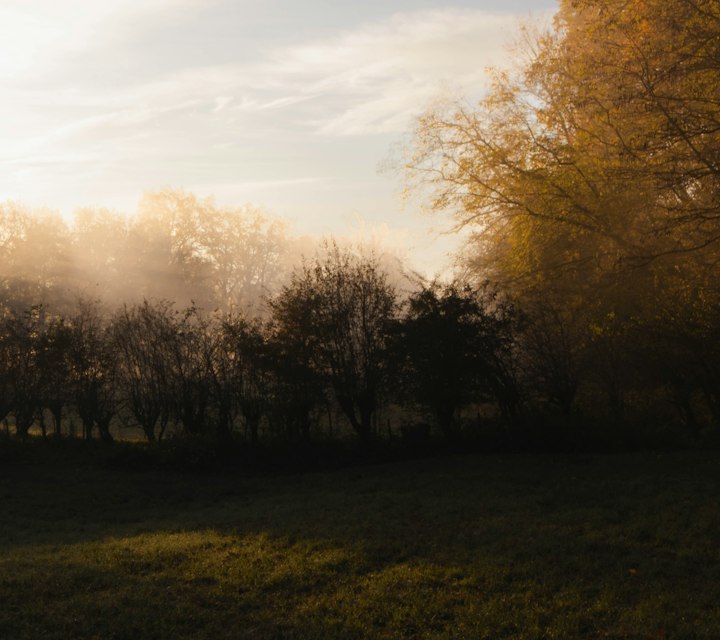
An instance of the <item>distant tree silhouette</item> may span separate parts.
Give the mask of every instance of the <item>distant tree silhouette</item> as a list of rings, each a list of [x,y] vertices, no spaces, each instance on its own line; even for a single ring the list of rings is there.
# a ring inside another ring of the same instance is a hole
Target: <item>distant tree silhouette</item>
[[[39,306],[34,306],[20,314],[7,314],[4,320],[4,332],[6,339],[6,361],[10,372],[10,388],[12,412],[15,418],[17,434],[23,438],[27,437],[29,429],[40,415],[42,408],[43,385],[44,379],[40,363],[39,354],[44,326],[44,310]]]
[[[399,325],[398,340],[395,347],[402,375],[403,385],[413,400],[431,412],[443,433],[450,438],[457,436],[456,416],[459,409],[468,403],[494,401],[504,404],[512,380],[508,378],[506,351],[512,338],[508,319],[499,311],[494,301],[467,287],[432,283],[411,295],[407,302],[407,313]]]
[[[168,394],[170,402],[171,417],[177,423],[181,425],[185,432],[195,434],[203,432],[207,425],[207,416],[211,395],[211,386],[206,355],[208,348],[210,325],[208,321],[201,316],[196,307],[190,307],[181,313],[173,315],[168,318],[170,325],[167,334],[165,345],[167,356],[166,362],[169,388]]]
[[[71,331],[71,343],[69,351],[70,375],[72,394],[75,407],[83,425],[83,436],[87,439],[91,439],[94,426],[97,425],[102,440],[111,442],[110,424],[113,417],[118,413],[120,404],[119,373],[119,355],[110,328],[102,316],[100,309],[96,303],[80,300],[77,311],[70,323]]]
[[[284,420],[287,436],[291,441],[299,438],[305,441],[309,440],[313,412],[325,397],[324,384],[319,357],[318,333],[313,328],[313,309],[302,295],[285,295],[270,301],[270,306],[272,313],[271,342],[276,381],[278,387],[276,397],[277,408]]]
[[[233,337],[239,375],[238,399],[241,412],[250,435],[250,441],[254,444],[258,443],[260,422],[267,414],[273,401],[274,381],[274,372],[266,326],[260,320],[250,321],[239,318],[233,326]]]
[[[144,303],[131,307],[125,307],[115,315],[112,326],[114,345],[120,360],[119,383],[130,411],[150,442],[162,439],[172,416],[174,399],[171,379],[172,371],[168,350],[176,336],[172,318],[174,311],[168,302]]]
[[[294,273],[289,284],[285,286],[273,303],[274,316],[279,319],[295,317],[299,322],[298,310],[306,309],[310,316],[302,319],[302,323],[307,324],[308,336],[317,352],[314,362],[317,371],[323,375],[334,392],[338,404],[359,437],[365,441],[371,438],[373,431],[373,417],[377,411],[388,371],[388,345],[390,326],[397,312],[396,295],[374,256],[358,256],[331,243],[313,261]]]
[[[38,364],[42,379],[42,406],[48,409],[53,417],[55,435],[60,437],[63,413],[66,406],[71,399],[68,389],[71,377],[69,354],[72,341],[72,328],[63,317],[53,317],[48,320],[43,332],[39,337],[37,354]],[[41,418],[41,424],[44,430],[44,422]]]
[[[282,259],[286,243],[284,225],[250,206],[238,208],[221,208],[210,198],[201,200],[192,194],[177,190],[165,190],[145,194],[132,230],[136,234],[141,277],[147,297],[169,297],[180,305],[191,305],[191,301],[201,307],[258,314],[263,299],[277,282],[282,271]],[[146,278],[151,272],[163,277]]]

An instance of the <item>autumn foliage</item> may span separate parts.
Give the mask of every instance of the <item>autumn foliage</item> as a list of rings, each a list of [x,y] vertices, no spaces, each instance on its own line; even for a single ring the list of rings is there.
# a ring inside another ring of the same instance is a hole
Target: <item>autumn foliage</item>
[[[720,4],[715,0],[563,0],[549,30],[524,29],[514,66],[493,72],[486,97],[478,105],[450,104],[421,116],[403,166],[412,188],[470,232],[454,283],[426,282],[407,274],[397,259],[330,243],[308,252],[286,236],[282,225],[254,208],[227,209],[185,193],[168,191],[147,195],[130,221],[104,210],[79,212],[72,228],[51,214],[33,218],[17,205],[0,206],[0,281],[4,314],[0,323],[0,419],[10,415],[20,436],[51,419],[58,435],[78,420],[86,438],[96,431],[108,441],[126,425],[153,442],[171,433],[231,440],[299,442],[349,435],[365,443],[411,436],[481,439],[488,445],[634,446],[640,444],[706,445],[717,441],[720,424],[720,292]],[[104,308],[86,301],[103,297]]]

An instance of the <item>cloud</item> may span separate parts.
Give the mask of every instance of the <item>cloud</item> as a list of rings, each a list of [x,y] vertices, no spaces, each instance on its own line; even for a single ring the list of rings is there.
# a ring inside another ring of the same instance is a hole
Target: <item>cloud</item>
[[[296,32],[279,25],[271,40],[249,21],[245,32],[226,31],[226,44],[215,46],[215,28],[229,10],[239,26],[255,10],[251,3],[228,0],[4,0],[0,5],[0,140],[0,200],[7,197],[69,209],[89,202],[130,209],[143,190],[175,185],[239,202],[253,198],[298,221],[300,231],[340,232],[355,211],[376,225],[397,209],[390,179],[377,177],[376,165],[388,152],[390,141],[409,129],[414,118],[441,94],[480,96],[486,84],[485,67],[502,62],[506,43],[518,23],[517,15],[472,9],[444,8],[395,13],[379,20],[332,29],[309,27],[322,3],[308,0]],[[392,236],[394,227],[381,233]]]
[[[55,157],[104,153],[107,166],[136,154],[138,163],[165,157],[170,165],[184,158],[226,153],[231,149],[251,149],[260,144],[277,149],[316,137],[340,138],[402,133],[438,93],[479,92],[485,84],[485,66],[499,61],[506,40],[517,22],[516,16],[469,9],[440,9],[402,13],[299,44],[257,51],[253,59],[240,59],[196,66],[182,64],[138,80],[130,73],[115,84],[76,82],[71,74],[64,83],[43,88],[43,82],[32,82],[33,74],[7,87],[0,109],[0,132],[5,144],[0,156],[4,161],[45,154]],[[47,0],[27,0],[3,5],[2,14],[14,18],[0,24],[0,36],[21,25],[29,35],[27,53],[35,74],[63,77],[62,65],[78,64],[77,51],[96,66],[111,65],[133,46],[131,25],[144,21],[173,26],[173,16],[188,16],[202,4],[199,0],[126,0],[103,4],[90,0],[65,0],[61,8]]]
[[[12,165],[19,167],[40,167],[50,165],[85,164],[98,161],[98,157],[93,154],[69,153],[68,154],[48,155],[49,154],[39,155],[34,155],[15,158],[11,161],[0,161],[0,164]]]
[[[123,135],[127,129],[135,130],[139,127],[144,127],[170,114],[190,111],[202,103],[198,100],[189,100],[180,104],[150,107],[146,106],[131,107],[119,110],[92,116],[64,124],[51,132],[50,137],[56,140],[75,137],[80,135],[93,136],[99,131],[106,135],[112,130],[117,130],[118,135]]]
[[[213,113],[217,113],[225,108],[229,104],[233,101],[233,96],[217,96],[215,99],[215,106],[213,109]]]
[[[398,132],[404,130],[412,119],[443,87],[476,92],[485,84],[485,67],[500,61],[504,44],[518,20],[513,14],[496,14],[478,10],[445,9],[394,14],[386,20],[350,29],[333,36],[295,46],[275,48],[254,59],[199,66],[181,66],[137,83],[130,75],[114,89],[104,87],[93,96],[93,88],[61,90],[55,100],[80,105],[104,100],[106,113],[118,112],[131,119],[134,109],[140,114],[155,110],[172,109],[173,105],[206,101],[208,114],[293,110],[293,122],[322,135],[342,136]],[[150,0],[144,12],[186,4],[188,0]],[[142,9],[143,2],[123,2],[125,19]],[[142,114],[137,116],[138,125],[144,122]]]
[[[235,191],[270,189],[281,188],[302,185],[319,184],[327,181],[327,178],[319,177],[299,177],[301,178],[278,179],[250,181],[240,181],[234,182],[232,186]],[[222,191],[223,185],[210,183],[211,184],[198,184],[197,188],[202,191],[215,194]]]
[[[55,69],[69,53],[83,53],[106,47],[109,41],[123,41],[144,21],[157,17],[166,17],[179,10],[188,11],[201,7],[205,0],[115,0],[108,2],[93,0],[5,0],[0,8],[0,78],[24,80],[27,75],[41,74],[49,68]]]
[[[412,119],[443,89],[478,92],[485,84],[485,67],[500,61],[505,43],[518,21],[513,14],[497,14],[476,10],[447,9],[395,14],[385,21],[362,26],[325,39],[270,51],[261,59],[246,63],[219,65],[212,67],[183,69],[163,79],[161,85],[149,84],[145,90],[154,92],[161,88],[164,95],[175,93],[175,97],[222,92],[234,98],[234,109],[247,112],[295,107],[304,102],[309,103],[296,110],[296,120],[318,134],[339,136],[397,132],[405,130]]]
[[[316,132],[327,135],[356,135],[398,132],[406,129],[411,119],[421,111],[443,87],[476,92],[485,84],[485,68],[499,61],[506,40],[517,23],[517,17],[510,14],[496,14],[475,10],[446,9],[395,14],[385,21],[365,26],[326,40],[274,52],[271,61],[265,64],[265,74],[281,86],[293,85],[319,98],[320,107],[307,122],[314,124]]]

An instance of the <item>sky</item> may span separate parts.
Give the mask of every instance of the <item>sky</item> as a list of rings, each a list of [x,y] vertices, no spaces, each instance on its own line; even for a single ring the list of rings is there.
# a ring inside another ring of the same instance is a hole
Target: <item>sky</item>
[[[486,67],[505,65],[519,25],[528,19],[548,23],[556,0],[364,0],[107,0],[0,0],[0,201],[15,200],[33,207],[49,207],[69,216],[77,207],[102,206],[133,213],[143,192],[169,187],[183,189],[229,206],[251,203],[289,221],[293,235],[334,234],[368,240],[374,237],[405,252],[413,266],[429,275],[444,269],[448,255],[457,245],[457,236],[444,233],[451,224],[446,216],[423,213],[419,202],[402,202],[402,179],[387,167],[408,138],[416,117],[440,100],[456,96],[472,103],[481,97],[487,82]]]

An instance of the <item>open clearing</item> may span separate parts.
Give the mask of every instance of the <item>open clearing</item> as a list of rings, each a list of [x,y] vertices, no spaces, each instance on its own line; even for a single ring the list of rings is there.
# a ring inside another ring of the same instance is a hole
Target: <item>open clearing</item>
[[[0,636],[3,640],[50,638],[517,638],[720,638],[720,453],[634,454],[595,456],[507,455],[469,455],[347,469],[333,472],[274,477],[119,470],[105,467],[73,454],[59,461],[60,451],[0,460]]]

